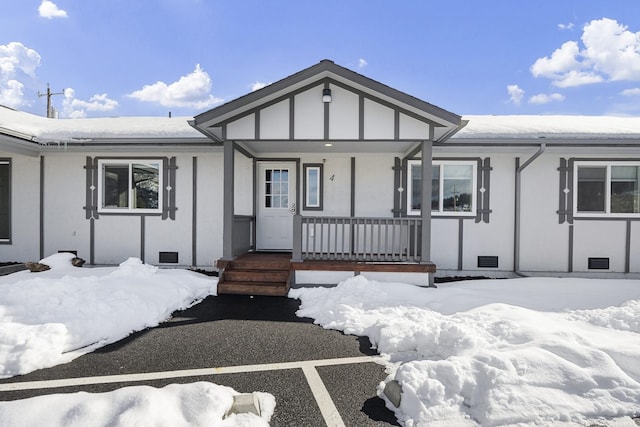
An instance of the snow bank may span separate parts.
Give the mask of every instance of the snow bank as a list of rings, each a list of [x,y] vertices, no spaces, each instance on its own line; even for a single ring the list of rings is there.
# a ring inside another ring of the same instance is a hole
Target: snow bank
[[[435,290],[403,284],[374,282],[360,275],[332,288],[293,289],[288,296],[302,300],[298,316],[310,317],[325,328],[337,329],[352,334],[368,336],[381,353],[390,356],[389,376],[385,382],[397,380],[402,386],[402,399],[399,409],[386,402],[406,427],[443,424],[492,426],[509,425],[588,425],[600,417],[613,418],[637,414],[640,410],[640,330],[640,281],[569,279],[519,279],[448,283]]]
[[[51,270],[38,273],[24,271],[0,277],[0,377],[9,377],[68,362],[81,355],[123,338],[133,332],[157,325],[168,318],[174,310],[185,309],[209,295],[215,295],[217,280],[197,273],[184,270],[167,270],[144,264],[139,259],[131,258],[115,268],[78,268],[70,265],[72,254],[57,254],[39,261],[50,266]]]
[[[206,382],[198,382],[186,385],[172,384],[160,389],[144,386],[129,387],[106,393],[92,394],[83,392],[71,394],[59,394],[36,397],[18,401],[0,402],[0,424],[10,426],[26,425],[35,426],[107,426],[206,427],[210,426],[231,427],[254,427],[267,426],[275,407],[275,398],[269,393],[256,393],[260,404],[262,417],[249,413],[225,415],[231,408],[236,391],[230,388]]]

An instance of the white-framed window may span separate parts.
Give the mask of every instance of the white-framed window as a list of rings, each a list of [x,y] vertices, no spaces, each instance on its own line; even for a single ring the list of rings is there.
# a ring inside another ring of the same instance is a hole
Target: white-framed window
[[[105,213],[162,213],[162,181],[163,161],[159,159],[103,159],[98,161],[98,189],[99,211]]]
[[[434,160],[432,164],[432,184],[431,207],[432,215],[461,216],[475,216],[477,200],[477,161],[449,160]],[[421,188],[422,172],[420,160],[409,160],[408,165],[407,194],[407,214],[412,215],[419,215],[421,211]]]
[[[622,217],[640,216],[640,162],[634,161],[630,162],[622,161],[582,161],[574,163],[574,180],[573,184],[574,192],[574,216],[618,216]]]
[[[304,210],[322,210],[323,200],[323,164],[304,164]]]

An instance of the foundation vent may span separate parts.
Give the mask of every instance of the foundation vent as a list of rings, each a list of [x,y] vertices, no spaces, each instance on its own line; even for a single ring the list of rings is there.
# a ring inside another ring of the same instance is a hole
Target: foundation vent
[[[595,257],[589,257],[588,260],[588,269],[603,270],[609,270],[610,260],[609,258]]]
[[[159,263],[170,263],[177,264],[178,262],[178,252],[159,252]]]
[[[477,261],[477,267],[480,268],[498,268],[498,256],[478,256]]]

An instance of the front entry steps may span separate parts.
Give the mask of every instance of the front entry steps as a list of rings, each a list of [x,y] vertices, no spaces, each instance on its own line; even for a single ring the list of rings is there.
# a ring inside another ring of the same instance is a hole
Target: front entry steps
[[[270,296],[286,296],[289,289],[290,265],[291,253],[250,253],[238,257],[231,261],[218,260],[217,266],[222,272],[218,283],[217,294],[236,294]]]

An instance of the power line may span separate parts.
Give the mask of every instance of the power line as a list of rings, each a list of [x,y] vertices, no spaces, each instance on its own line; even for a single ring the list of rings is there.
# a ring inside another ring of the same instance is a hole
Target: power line
[[[47,117],[50,118],[55,118],[55,109],[52,107],[51,102],[51,97],[55,95],[64,95],[64,90],[63,88],[62,92],[55,93],[51,92],[50,87],[48,82],[47,85],[47,89],[46,93],[42,93],[38,92],[38,97],[46,96],[47,98]]]

